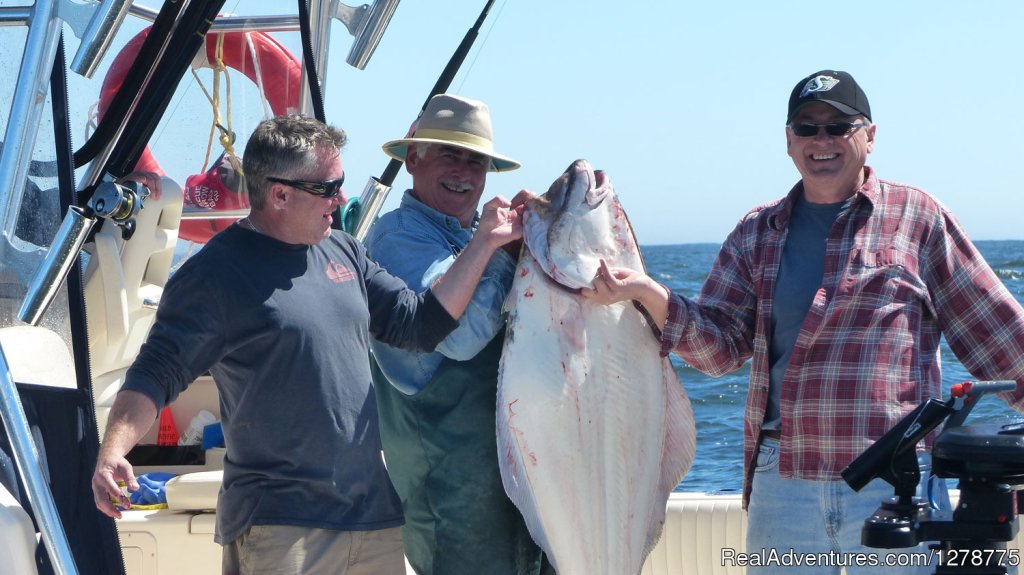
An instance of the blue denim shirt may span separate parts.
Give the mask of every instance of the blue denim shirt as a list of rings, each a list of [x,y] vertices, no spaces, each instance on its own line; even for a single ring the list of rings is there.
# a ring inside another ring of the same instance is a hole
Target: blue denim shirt
[[[407,190],[402,199],[400,207],[382,216],[373,226],[365,242],[369,255],[392,274],[401,278],[413,289],[419,292],[426,291],[434,281],[445,273],[468,243],[477,227],[480,216],[475,216],[471,229],[463,228],[457,218],[440,213],[419,201]],[[511,285],[517,263],[505,250],[499,248],[491,258],[465,312],[459,321],[459,326],[444,339],[432,353],[418,353],[401,350],[373,340],[371,348],[383,372],[394,386],[405,394],[413,395],[422,390],[431,378],[444,357],[460,361],[472,358],[492,340],[504,324],[502,305]]]

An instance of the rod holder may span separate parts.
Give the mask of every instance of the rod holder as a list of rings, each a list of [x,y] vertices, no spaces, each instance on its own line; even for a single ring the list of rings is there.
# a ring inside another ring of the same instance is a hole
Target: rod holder
[[[337,2],[335,17],[345,24],[349,31],[355,38],[346,60],[348,64],[360,70],[364,69],[380,41],[398,5],[400,0],[375,0],[372,6],[365,4],[358,8],[353,8]]]
[[[384,184],[374,177],[371,177],[368,182],[361,195],[359,200],[360,208],[360,216],[354,227],[350,232],[359,242],[363,241],[376,218],[391,188],[390,186]]]
[[[73,72],[91,79],[99,63],[109,48],[112,40],[125,17],[128,13],[132,3],[128,0],[105,0],[97,6],[87,28],[82,36],[80,45],[70,67]]]

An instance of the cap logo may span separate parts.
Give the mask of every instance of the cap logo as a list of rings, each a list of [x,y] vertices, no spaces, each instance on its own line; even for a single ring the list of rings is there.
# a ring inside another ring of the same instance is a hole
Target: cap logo
[[[807,82],[801,92],[799,97],[803,98],[812,93],[819,92],[825,92],[830,90],[839,83],[839,80],[830,76],[820,75]]]

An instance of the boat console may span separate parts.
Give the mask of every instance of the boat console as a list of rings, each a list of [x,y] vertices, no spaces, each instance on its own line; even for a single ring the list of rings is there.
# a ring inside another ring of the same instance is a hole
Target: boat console
[[[922,542],[936,541],[928,547],[936,552],[936,574],[968,573],[982,575],[1008,573],[1007,566],[1016,566],[1020,560],[1017,550],[1006,545],[1016,538],[1019,530],[1018,503],[1024,479],[1024,422],[996,423],[986,422],[964,425],[967,415],[984,394],[1015,389],[1015,382],[970,382],[954,386],[951,399],[945,402],[929,399],[908,415],[841,472],[844,479],[856,492],[877,476],[894,486],[894,496],[884,501],[871,517],[866,520],[862,532],[862,543],[870,547],[887,549],[913,547]],[[932,474],[938,479],[958,479],[959,499],[951,514],[938,509],[930,502],[914,496],[921,475],[915,449],[917,443],[945,420],[947,424],[935,440],[932,450]]]

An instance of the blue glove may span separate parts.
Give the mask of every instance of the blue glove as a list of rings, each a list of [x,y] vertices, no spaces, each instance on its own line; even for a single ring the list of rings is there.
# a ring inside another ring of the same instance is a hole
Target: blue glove
[[[154,472],[142,475],[136,478],[140,488],[129,495],[130,502],[134,505],[153,505],[167,502],[166,495],[165,485],[167,481],[175,476],[173,473]]]

